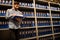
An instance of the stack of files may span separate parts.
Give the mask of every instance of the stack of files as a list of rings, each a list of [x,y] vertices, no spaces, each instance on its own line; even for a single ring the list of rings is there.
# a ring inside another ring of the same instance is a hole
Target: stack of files
[[[59,19],[59,23],[60,25],[60,21]]]
[[[58,14],[52,13],[52,17],[60,17],[60,14]]]
[[[20,6],[29,7],[33,7],[33,3],[26,3],[20,2],[19,4]]]
[[[58,8],[56,7],[50,7],[52,11],[53,10],[58,10]]]
[[[36,4],[36,8],[48,9],[46,8],[48,7],[44,5]]]
[[[59,25],[59,21],[57,20],[58,21],[53,21],[53,25]]]
[[[51,15],[48,13],[37,12],[36,15],[36,16],[41,17],[49,17]]]
[[[25,17],[28,16],[34,16],[34,12],[22,12]]]
[[[12,20],[17,21],[16,18],[20,18],[23,19],[25,17],[22,15],[17,14],[16,16],[12,16],[12,18],[11,16]]]
[[[39,40],[53,40],[53,37],[52,36],[49,36],[45,37],[39,38]]]
[[[20,35],[19,36],[20,38],[24,38],[35,37],[36,35],[36,30],[32,29],[34,30],[30,30],[29,28],[29,30],[25,29],[26,30],[20,30]]]
[[[0,21],[0,28],[8,28],[8,22],[4,21]]]
[[[55,33],[60,32],[60,29],[58,28],[54,28],[54,31]]]
[[[50,22],[48,21],[39,21],[37,22],[38,26],[43,26],[50,25]]]
[[[38,35],[39,33],[39,37],[41,35],[51,34],[52,32],[52,30],[50,29],[41,29],[37,30],[39,31]]]
[[[55,40],[60,40],[60,33],[59,35],[55,35]]]
[[[34,27],[35,26],[35,22],[33,21],[22,21],[21,26],[22,27]]]
[[[0,4],[10,4],[11,5],[12,4],[12,0],[0,0]]]
[[[5,16],[6,14],[6,10],[0,10],[0,16]]]
[[[60,10],[60,7],[57,9]]]

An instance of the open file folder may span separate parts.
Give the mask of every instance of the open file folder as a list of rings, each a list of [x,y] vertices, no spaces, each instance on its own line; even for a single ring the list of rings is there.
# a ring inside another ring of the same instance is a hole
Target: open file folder
[[[16,20],[16,18],[19,18],[24,19],[24,16],[22,15],[19,15],[15,16],[10,17],[14,20]]]

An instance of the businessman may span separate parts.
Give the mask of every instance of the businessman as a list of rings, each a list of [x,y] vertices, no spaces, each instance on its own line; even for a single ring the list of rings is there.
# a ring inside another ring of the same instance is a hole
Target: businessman
[[[19,17],[14,20],[12,18],[17,15],[18,16],[19,15],[24,16],[21,14],[23,13],[18,10],[19,6],[19,2],[16,2],[15,0],[14,5],[11,9],[8,9],[6,15],[6,19],[9,19],[9,24],[8,22],[10,33],[10,40],[19,40],[19,30],[22,19],[23,18],[19,18]],[[15,21],[16,20],[18,21]]]

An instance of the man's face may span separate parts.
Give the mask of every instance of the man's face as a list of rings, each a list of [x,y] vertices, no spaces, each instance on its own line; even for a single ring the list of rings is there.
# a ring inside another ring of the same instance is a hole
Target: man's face
[[[14,4],[14,8],[18,9],[19,8],[19,4]]]

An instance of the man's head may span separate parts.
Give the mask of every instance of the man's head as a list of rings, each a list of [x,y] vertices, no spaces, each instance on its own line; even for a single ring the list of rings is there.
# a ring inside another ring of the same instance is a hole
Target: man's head
[[[19,2],[16,2],[15,0],[14,4],[14,8],[17,9],[19,8]]]

